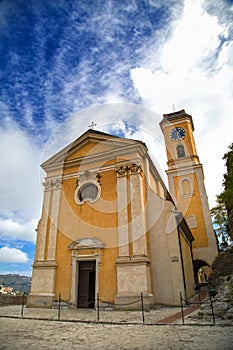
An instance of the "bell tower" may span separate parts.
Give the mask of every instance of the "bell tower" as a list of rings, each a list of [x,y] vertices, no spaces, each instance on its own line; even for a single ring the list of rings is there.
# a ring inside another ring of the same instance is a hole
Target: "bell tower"
[[[218,254],[216,237],[213,229],[204,181],[204,176],[202,164],[200,163],[196,148],[193,134],[194,128],[192,116],[186,113],[184,109],[172,113],[163,115],[163,119],[160,124],[164,137],[166,146],[168,170],[166,172],[168,177],[169,189],[172,196],[177,206],[177,209],[181,211],[187,222],[195,239],[193,243],[193,254],[195,275],[197,278],[197,273],[200,268],[204,266],[211,266],[215,258]]]

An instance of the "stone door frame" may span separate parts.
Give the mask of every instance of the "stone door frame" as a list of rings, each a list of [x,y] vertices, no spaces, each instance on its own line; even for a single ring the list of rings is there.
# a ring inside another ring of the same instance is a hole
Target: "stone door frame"
[[[77,308],[78,292],[79,270],[79,262],[88,261],[95,261],[96,268],[95,273],[95,300],[97,300],[97,295],[99,292],[99,282],[100,278],[99,278],[101,262],[102,251],[105,246],[103,242],[98,239],[94,238],[88,238],[86,239],[82,239],[72,242],[69,248],[72,252],[71,257],[72,273],[71,280],[71,284],[70,299],[71,305],[75,308]]]

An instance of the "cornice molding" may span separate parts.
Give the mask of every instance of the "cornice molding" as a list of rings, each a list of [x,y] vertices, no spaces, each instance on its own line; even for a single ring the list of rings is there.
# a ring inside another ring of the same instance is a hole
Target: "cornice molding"
[[[139,158],[132,158],[130,161],[128,160],[117,162],[113,164],[104,165],[100,167],[92,167],[94,168],[88,167],[88,171],[89,171],[92,173],[100,173],[112,170],[118,171],[116,170],[120,168],[121,167],[125,167],[131,164],[140,164],[142,168],[142,164]],[[65,174],[63,176],[63,180],[71,179],[76,178],[86,172],[86,168],[85,170],[72,172],[73,173]]]
[[[120,147],[115,149],[113,149],[99,153],[88,155],[74,159],[70,160],[65,160],[65,157],[61,162],[61,158],[58,162],[48,164],[44,163],[42,165],[43,169],[47,172],[64,169],[68,169],[74,167],[80,167],[83,163],[83,166],[88,165],[89,167],[91,163],[103,163],[107,160],[112,159],[116,159],[121,157],[125,157],[133,153],[137,152],[139,156],[143,157],[147,153],[147,149],[145,145],[141,143],[136,143],[134,144],[128,145],[124,147]]]

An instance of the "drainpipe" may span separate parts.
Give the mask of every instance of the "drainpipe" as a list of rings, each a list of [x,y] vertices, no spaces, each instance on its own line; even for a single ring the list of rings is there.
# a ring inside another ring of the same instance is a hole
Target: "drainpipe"
[[[194,277],[194,282],[196,285],[197,282],[195,272],[194,261],[193,254],[192,245],[192,241],[190,244],[190,249],[192,262]]]
[[[180,254],[181,262],[182,272],[183,282],[185,297],[185,302],[187,305],[187,297],[186,282],[185,277],[184,266],[183,257],[181,244],[180,233],[180,228],[179,223],[177,227],[178,229],[178,236],[179,246]]]

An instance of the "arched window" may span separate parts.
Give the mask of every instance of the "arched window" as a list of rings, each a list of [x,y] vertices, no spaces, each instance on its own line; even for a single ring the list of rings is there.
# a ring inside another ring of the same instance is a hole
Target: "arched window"
[[[182,195],[186,196],[187,195],[192,195],[193,193],[192,184],[191,180],[186,178],[187,179],[183,179],[181,182],[181,191]]]
[[[185,150],[183,145],[178,145],[177,148],[177,154],[178,158],[182,158],[185,157]]]

